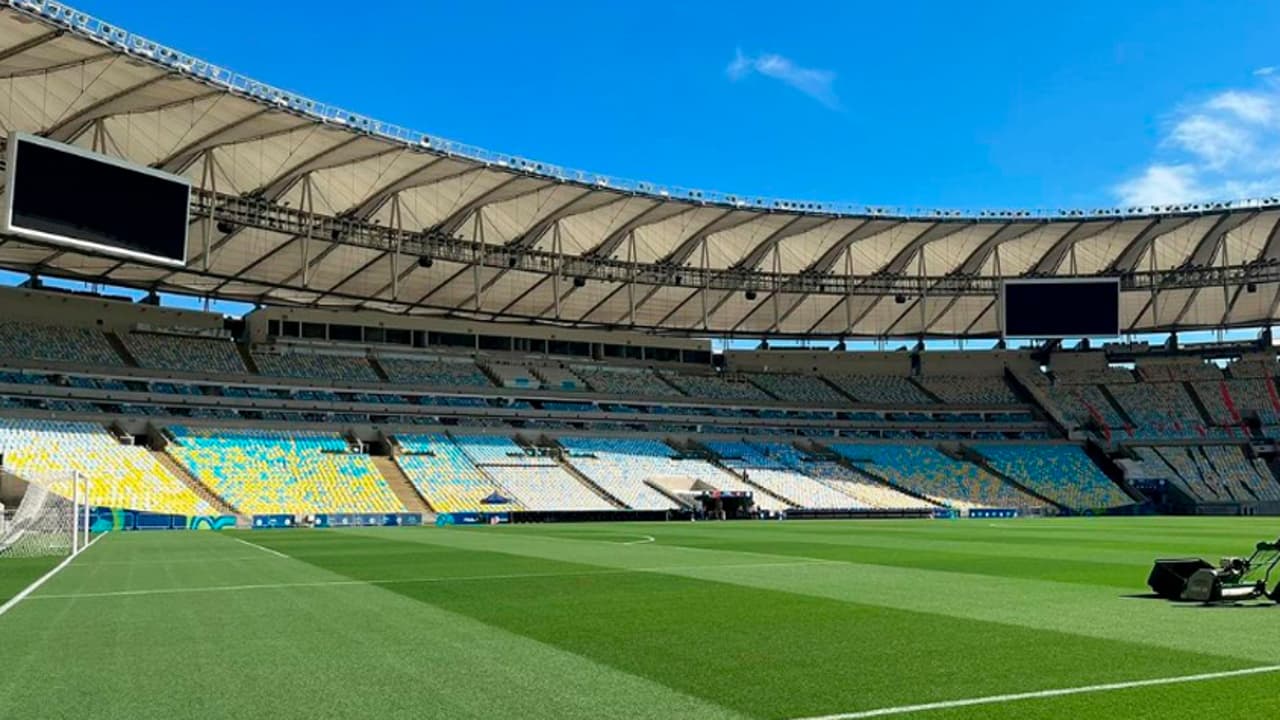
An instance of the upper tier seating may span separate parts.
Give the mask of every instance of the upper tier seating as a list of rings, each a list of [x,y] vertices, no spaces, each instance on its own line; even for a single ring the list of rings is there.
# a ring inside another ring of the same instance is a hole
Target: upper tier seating
[[[900,376],[870,375],[828,375],[828,379],[843,391],[861,402],[894,405],[898,404],[915,405],[935,404],[934,400],[908,378]]]
[[[452,440],[443,434],[405,434],[395,436],[403,451],[394,459],[419,492],[436,512],[477,512],[520,509],[519,505],[493,506],[481,502],[496,492],[505,497],[506,493],[476,466]]]
[[[508,388],[525,389],[540,389],[541,381],[525,366],[496,362],[487,364],[488,369],[497,380],[500,386]]]
[[[1097,385],[1085,384],[1069,384],[1057,383],[1043,388],[1050,410],[1056,410],[1056,414],[1068,421],[1069,429],[1082,427],[1095,423],[1111,430],[1119,430],[1127,427],[1128,423],[1119,413],[1111,402]]]
[[[1019,404],[1019,400],[1002,377],[949,376],[927,376],[920,380],[926,389],[946,402],[955,404],[996,405]]]
[[[547,365],[532,368],[533,372],[540,378],[544,389],[564,391],[581,391],[587,389],[586,383],[568,368],[563,366],[555,366]]]
[[[248,371],[232,340],[226,339],[189,337],[154,333],[132,332],[122,335],[123,343],[141,367],[157,369],[234,374],[244,374]]]
[[[652,370],[641,368],[611,368],[596,366],[575,365],[572,370],[595,390],[603,394],[635,398],[654,397],[683,397],[681,392],[660,378]]]
[[[1143,364],[1137,367],[1138,374],[1145,380],[1149,382],[1215,381],[1223,379],[1223,373],[1217,366],[1199,361],[1188,362]]]
[[[1080,446],[1070,444],[1022,445],[990,444],[972,445],[973,449],[985,457],[995,469],[1027,488],[1062,505],[1077,510],[1093,510],[1131,505],[1135,502],[1100,471]]]
[[[362,357],[322,355],[295,353],[283,355],[254,353],[253,359],[262,375],[306,379],[321,379],[345,382],[358,382],[375,383],[381,381],[367,359]]]
[[[727,401],[741,401],[752,402],[773,400],[770,396],[759,388],[743,379],[733,377],[664,371],[662,374],[665,379],[693,398]]]
[[[1157,383],[1140,383],[1108,386],[1108,390],[1134,422],[1133,435],[1140,438],[1196,438],[1209,436],[1202,417],[1182,384],[1178,382],[1161,382]]]
[[[1106,367],[1094,370],[1082,370],[1054,369],[1053,374],[1055,382],[1062,384],[1102,384],[1109,385],[1129,384],[1138,382],[1132,371],[1122,367]]]
[[[25,476],[37,482],[48,483],[54,492],[69,497],[73,491],[72,473],[77,472],[88,481],[90,499],[93,504],[105,507],[184,515],[190,517],[216,514],[216,510],[171,473],[144,447],[122,445],[101,426],[91,423],[38,420],[0,419],[0,453],[4,458],[6,469],[20,477]]]
[[[395,357],[378,357],[377,360],[391,383],[421,385],[444,388],[461,387],[492,387],[492,383],[480,368],[470,359],[433,358],[411,359]]]
[[[124,364],[123,359],[117,354],[101,331],[91,328],[39,324],[23,322],[0,322],[0,358],[51,361],[115,367]]]
[[[819,377],[811,375],[760,373],[752,373],[747,376],[753,383],[780,400],[798,404],[829,406],[847,406],[851,404],[850,400]]]
[[[943,505],[960,509],[985,508],[1011,508],[1028,509],[1044,506],[1043,502],[1024,493],[974,464],[949,457],[932,446],[915,445],[832,444],[831,448],[859,467]]]
[[[675,455],[671,448],[655,440],[572,437],[559,437],[558,442],[567,452],[572,465],[608,493],[632,509],[663,510],[678,508],[677,504],[665,495],[646,484],[654,464],[643,459],[669,460]]]
[[[1274,381],[1269,378],[1247,378],[1215,381],[1205,381],[1193,383],[1193,389],[1214,422],[1221,425],[1237,425],[1251,415],[1266,419],[1280,413],[1280,398],[1275,397],[1276,391]]]
[[[207,429],[194,430],[172,426],[171,431],[178,442],[169,446],[169,452],[203,482],[244,514],[381,513],[406,511],[367,455],[350,453],[346,441],[338,434],[306,431]]]
[[[1268,360],[1258,358],[1244,359],[1231,363],[1227,369],[1232,378],[1250,378],[1263,379],[1274,378],[1280,371],[1280,364],[1273,358]]]

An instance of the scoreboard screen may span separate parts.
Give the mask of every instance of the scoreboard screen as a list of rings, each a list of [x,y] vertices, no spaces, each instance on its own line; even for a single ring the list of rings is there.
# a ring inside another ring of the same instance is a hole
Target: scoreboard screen
[[[1002,335],[1007,338],[1048,339],[1079,338],[1087,337],[1108,338],[1120,335],[1120,290],[1118,278],[1006,280],[1001,287]]]
[[[0,231],[29,240],[116,257],[184,267],[187,258],[190,182],[185,178],[24,133],[11,133],[8,143],[3,215],[0,219]]]

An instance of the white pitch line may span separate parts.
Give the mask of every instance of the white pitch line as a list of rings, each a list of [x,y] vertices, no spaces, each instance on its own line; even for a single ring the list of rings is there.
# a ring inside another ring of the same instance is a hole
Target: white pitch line
[[[293,559],[289,556],[273,549],[242,539],[233,537],[231,539],[235,541],[270,554],[282,559]]]
[[[639,540],[630,541],[621,543],[623,545],[634,545],[654,543],[656,540],[653,536],[645,535],[641,535]]]
[[[278,589],[332,587],[367,585],[434,584],[456,582],[519,579],[528,579],[640,573],[657,573],[694,569],[784,567],[830,564],[830,561],[803,561],[801,562],[779,563],[723,564],[696,566],[671,566],[625,569],[605,569],[593,571],[538,573],[524,573],[466,576],[390,579],[380,580],[341,580],[289,583],[275,583],[220,586],[164,588],[81,593],[53,594],[32,596],[30,600],[53,600],[128,597],[162,595],[231,592]]]
[[[0,617],[6,614],[71,563],[77,557],[106,535],[100,534],[95,537],[78,553],[70,555],[47,573],[36,580],[22,591],[0,606]]]
[[[75,566],[71,569],[81,567],[122,566],[129,567],[155,565],[206,564],[213,562],[257,562],[274,560],[259,554],[239,556],[223,556],[204,558],[195,558],[160,560],[141,560],[97,561],[90,566]]]
[[[801,718],[796,720],[856,720],[975,706],[1007,703],[1020,701],[1116,691],[1129,689],[1191,683],[1280,672],[1280,665],[1270,665],[1236,670],[1114,683],[964,699],[905,706],[883,708],[864,711]]]

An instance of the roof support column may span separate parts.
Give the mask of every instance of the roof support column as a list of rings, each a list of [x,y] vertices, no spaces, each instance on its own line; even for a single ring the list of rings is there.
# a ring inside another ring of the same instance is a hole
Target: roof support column
[[[303,178],[301,191],[300,204],[301,209],[306,213],[306,231],[301,238],[300,245],[302,277],[302,288],[309,288],[310,274],[310,243],[315,223],[313,217],[314,210],[313,199],[313,189],[310,173]]]
[[[628,270],[629,278],[627,286],[628,304],[628,322],[631,327],[635,327],[635,313],[636,309],[635,292],[636,268],[636,244],[634,229],[627,233],[627,252]]]
[[[773,244],[773,258],[772,267],[773,271],[772,286],[772,307],[773,317],[772,326],[773,332],[777,333],[779,329],[781,315],[780,302],[780,295],[781,287],[779,279],[781,274],[781,260],[779,246],[778,242]]]
[[[1152,327],[1158,327],[1159,323],[1159,290],[1158,288],[1159,282],[1154,273],[1156,269],[1156,254],[1153,248],[1149,253],[1149,269],[1153,272],[1151,294],[1152,298],[1151,302],[1152,308]],[[1135,318],[1135,324],[1141,319]]]
[[[473,244],[473,262],[472,266],[473,286],[473,308],[477,313],[481,310],[483,289],[481,281],[481,266],[483,262],[484,227],[482,214],[484,208],[478,208],[474,215]]]
[[[921,296],[919,304],[920,308],[920,338],[922,342],[928,326],[927,310],[929,286],[927,280],[927,273],[924,249],[922,247],[918,254],[918,274],[920,282],[920,288]]]
[[[1225,268],[1229,266],[1228,255],[1228,249],[1230,244],[1224,239],[1220,244],[1221,250],[1221,260],[1220,264],[1224,271],[1222,274],[1223,280],[1222,288],[1224,304],[1226,311],[1221,329],[1224,333],[1228,326],[1228,322],[1233,303],[1230,294]]]
[[[201,188],[210,193],[213,198],[217,198],[216,171],[211,149],[205,151],[203,159],[201,177]],[[211,261],[212,244],[211,235],[215,222],[212,210],[216,200],[211,205],[211,212],[204,225],[203,232],[203,242],[202,265],[203,271],[207,273],[210,269]]]
[[[709,330],[707,296],[709,285],[709,275],[708,270],[709,262],[708,237],[704,234],[701,239],[700,248],[700,267],[702,271],[701,310],[702,326],[704,331]]]
[[[854,322],[853,299],[854,282],[852,281],[854,264],[852,256],[852,247],[851,244],[845,247],[845,296],[846,336],[853,336]]]
[[[552,232],[553,273],[552,278],[554,301],[554,314],[557,321],[561,319],[561,298],[560,285],[563,259],[561,255],[562,242],[560,221],[553,223]]]
[[[400,194],[392,196],[390,211],[389,226],[393,234],[393,243],[390,264],[392,300],[397,302],[399,290],[399,263],[403,228],[400,201]]]

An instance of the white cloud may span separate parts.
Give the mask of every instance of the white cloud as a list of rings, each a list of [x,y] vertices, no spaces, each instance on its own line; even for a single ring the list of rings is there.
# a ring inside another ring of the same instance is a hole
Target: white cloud
[[[1219,169],[1248,155],[1252,148],[1252,139],[1247,130],[1228,120],[1197,114],[1181,120],[1175,124],[1169,138],[1169,142],[1192,154],[1212,168]]]
[[[787,57],[771,53],[749,56],[738,49],[733,59],[726,68],[726,72],[731,80],[738,81],[755,74],[777,80],[805,94],[831,109],[841,110],[840,101],[834,89],[836,74],[828,70],[802,67]]]
[[[1205,104],[1211,109],[1223,111],[1231,114],[1244,121],[1257,124],[1263,124],[1271,122],[1276,116],[1276,99],[1260,92],[1236,91],[1227,91],[1213,97]]]
[[[1275,66],[1266,66],[1254,70],[1253,75],[1260,77],[1270,76],[1278,70]]]
[[[1196,171],[1193,165],[1150,165],[1140,176],[1124,182],[1117,186],[1116,193],[1124,204],[1146,206],[1177,202],[1198,196],[1202,191],[1196,184]]]
[[[1260,78],[1255,87],[1226,90],[1176,110],[1167,121],[1163,136],[1152,161],[1134,176],[1117,184],[1113,189],[1115,196],[1125,205],[1160,205],[1213,200],[1231,200],[1280,194],[1280,83],[1269,77],[1276,69],[1268,67],[1255,70],[1254,75]]]

